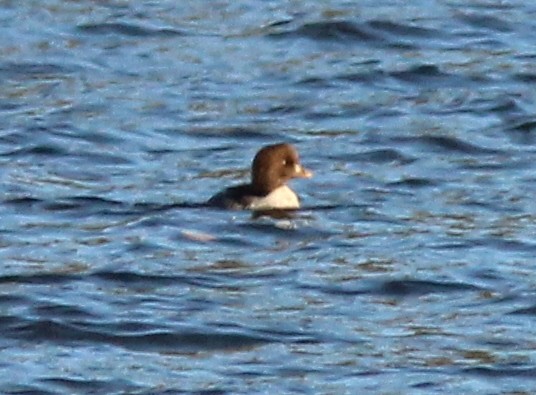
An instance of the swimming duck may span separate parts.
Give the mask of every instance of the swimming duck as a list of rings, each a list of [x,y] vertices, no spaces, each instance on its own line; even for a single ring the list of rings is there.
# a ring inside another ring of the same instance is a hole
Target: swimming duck
[[[251,168],[251,183],[230,187],[218,193],[208,200],[208,205],[230,209],[268,210],[277,209],[298,209],[300,205],[299,199],[295,192],[287,185],[288,181],[294,178],[312,178],[312,172],[302,166],[296,149],[291,145],[286,143],[264,146],[254,157]]]

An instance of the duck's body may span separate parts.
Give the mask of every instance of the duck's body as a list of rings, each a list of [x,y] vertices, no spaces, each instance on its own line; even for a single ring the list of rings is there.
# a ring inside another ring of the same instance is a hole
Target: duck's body
[[[282,186],[265,195],[258,195],[253,192],[249,184],[246,184],[228,188],[220,192],[211,198],[208,202],[209,205],[230,209],[270,210],[271,209],[296,209],[300,207],[299,199],[295,192],[290,189],[287,185]]]
[[[252,164],[252,178],[251,183],[230,187],[213,196],[208,202],[209,205],[230,209],[270,210],[275,209],[298,209],[300,205],[298,197],[286,184],[291,178],[312,178],[312,173],[301,166],[297,152],[294,147],[289,144],[277,144],[264,147],[256,154]]]

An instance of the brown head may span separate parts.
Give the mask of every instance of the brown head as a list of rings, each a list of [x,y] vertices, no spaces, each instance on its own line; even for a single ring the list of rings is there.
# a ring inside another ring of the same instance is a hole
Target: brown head
[[[312,177],[312,172],[302,167],[296,149],[290,144],[283,143],[263,147],[256,155],[252,163],[252,185],[256,192],[260,194],[267,194],[279,187],[286,184],[291,178],[308,178]]]

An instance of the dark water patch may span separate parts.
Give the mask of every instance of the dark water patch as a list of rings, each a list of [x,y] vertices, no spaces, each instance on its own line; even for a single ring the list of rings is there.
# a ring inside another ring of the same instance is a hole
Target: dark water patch
[[[316,333],[306,330],[296,330],[284,329],[280,326],[274,326],[272,327],[255,327],[250,329],[259,335],[268,339],[271,339],[272,342],[289,343],[296,344],[318,344],[323,342],[322,338],[326,338],[325,334]],[[233,324],[218,322],[214,323],[209,323],[211,327],[219,329],[226,332],[230,331],[235,332],[241,330],[240,326]],[[329,339],[333,341],[338,341],[338,339]]]
[[[347,20],[335,20],[329,21],[308,22],[297,27],[289,24],[283,27],[279,26],[277,30],[269,33],[267,37],[278,38],[304,38],[320,42],[326,42],[346,44],[363,44],[388,47],[400,49],[412,49],[422,45],[428,45],[429,41],[423,41],[419,43],[420,38],[428,40],[440,38],[445,39],[445,34],[440,35],[438,31],[427,28],[384,20],[375,20],[364,22],[358,22]]]
[[[265,336],[272,337],[280,339],[288,339],[288,340],[292,339],[292,342],[299,342],[298,338],[304,341],[312,341],[316,338],[312,334],[306,331],[300,331],[284,329],[281,327],[272,327],[270,328],[257,328],[256,331],[265,335]]]
[[[191,203],[187,202],[181,203],[162,204],[156,203],[129,203],[97,196],[70,196],[54,199],[41,199],[30,197],[15,197],[6,199],[2,203],[19,211],[23,211],[29,209],[55,213],[70,212],[82,216],[99,214],[107,216],[140,215],[140,216],[154,214],[181,209],[193,209],[206,208],[207,204],[203,202],[199,203]],[[154,226],[161,225],[161,222],[155,222]]]
[[[532,367],[528,368],[520,367],[513,367],[501,366],[499,367],[477,367],[464,369],[461,371],[465,374],[470,374],[484,377],[489,378],[518,378],[520,377],[534,379],[536,376],[536,368]]]
[[[116,208],[125,206],[125,204],[121,202],[96,196],[74,196],[72,197],[67,197],[51,201],[43,201],[43,209],[47,211],[83,210],[86,210],[90,208],[93,210],[97,208],[98,210]]]
[[[178,151],[174,149],[166,148],[160,148],[156,149],[147,149],[146,151],[147,153],[155,156],[156,157],[161,157],[167,155],[176,155],[180,153],[182,151]]]
[[[239,333],[224,332],[220,333],[209,330],[204,331],[192,330],[165,330],[154,328],[150,331],[132,334],[121,334],[104,330],[100,324],[92,324],[85,322],[70,323],[51,319],[28,320],[24,319],[17,324],[2,328],[2,335],[15,339],[33,342],[49,342],[57,344],[93,344],[98,343],[115,345],[133,350],[170,353],[188,350],[194,351],[205,350],[236,350],[254,347],[274,341],[266,336]]]
[[[291,23],[292,23],[293,19],[289,18],[287,19],[283,19],[268,23],[265,27],[268,28],[278,27],[287,25]]]
[[[425,381],[427,382],[419,382],[411,385],[410,387],[413,388],[420,390],[427,390],[427,391],[431,392],[433,388],[436,388],[441,389],[441,387],[439,384],[431,382]]]
[[[58,391],[54,391],[54,392],[40,388],[36,385],[16,384],[12,384],[6,388],[2,388],[4,394],[9,395],[58,395]]]
[[[22,103],[16,103],[4,101],[4,100],[0,98],[0,111],[3,112],[10,112],[18,109],[24,106]],[[2,137],[0,137],[0,141],[4,141]]]
[[[158,243],[152,243],[147,241],[141,240],[135,240],[137,241],[132,241],[127,244],[129,245],[125,247],[125,251],[130,254],[142,255],[147,254],[154,254],[159,251],[166,252],[170,251],[169,247],[162,246]],[[103,238],[99,239],[107,242],[111,242],[111,240],[105,240]]]
[[[298,86],[305,86],[310,88],[323,89],[327,89],[332,88],[336,85],[333,83],[331,78],[323,78],[315,76],[311,77],[306,77],[302,78],[295,83]]]
[[[156,287],[178,284],[200,285],[200,277],[173,276],[144,274],[127,271],[101,271],[90,274],[90,277],[99,280],[103,280],[109,282],[119,283],[123,285]],[[206,278],[203,276],[203,283],[206,283]]]
[[[43,273],[35,274],[17,274],[0,276],[0,284],[8,284],[13,285],[17,284],[48,285],[61,285],[69,283],[103,281],[117,283],[126,286],[147,287],[152,288],[164,286],[183,284],[210,287],[218,287],[223,280],[217,276],[206,275],[184,276],[174,276],[142,274],[134,272],[124,271],[98,271],[88,274]]]
[[[509,313],[509,314],[518,315],[536,315],[536,303],[535,305],[528,307],[514,310]]]
[[[515,10],[519,6],[513,2],[477,2],[469,3],[461,1],[449,1],[453,5],[463,5],[466,9],[470,10],[474,10],[475,12],[480,13],[488,11],[500,11],[502,12]]]
[[[5,146],[16,145],[24,145],[28,144],[28,136],[27,129],[26,131],[22,133],[18,131],[14,132],[4,132],[0,137],[0,142],[1,142],[7,145]],[[34,135],[33,133],[30,135]]]
[[[190,391],[176,390],[166,390],[162,392],[154,392],[152,391],[148,393],[144,393],[139,395],[182,395],[186,394],[191,395],[220,395],[231,394],[234,392],[230,390],[216,389],[203,389],[199,390]]]
[[[423,295],[433,293],[447,293],[465,291],[478,291],[482,289],[473,285],[457,282],[440,282],[432,281],[410,280],[391,280],[393,281],[388,281],[383,284],[380,289],[381,292],[391,296],[408,296]]]
[[[78,141],[85,143],[89,142],[101,144],[120,141],[114,138],[109,138],[102,134],[88,133],[78,130],[68,123],[53,123],[46,126],[32,125],[28,127],[22,132],[11,133],[7,135],[2,136],[1,141],[6,143],[6,151],[0,154],[0,157],[27,159],[29,157],[36,157],[40,159],[43,157],[58,158],[69,157],[73,160],[101,165],[118,165],[133,164],[133,159],[124,153],[116,154],[110,153],[96,147],[89,150],[80,149]],[[31,139],[27,138],[32,135]]]
[[[402,154],[398,150],[392,149],[374,149],[376,150],[367,151],[359,154],[354,158],[358,160],[357,161],[377,163],[390,163],[394,162],[402,164],[406,164],[413,163],[414,159]]]
[[[303,118],[309,121],[320,121],[332,119],[339,119],[343,117],[349,117],[353,114],[358,115],[363,113],[362,110],[357,109],[345,110],[319,110],[315,109],[307,112],[304,114]]]
[[[197,126],[181,132],[189,136],[201,138],[207,138],[207,137],[230,140],[236,139],[239,140],[258,140],[262,142],[272,142],[276,139],[285,140],[289,138],[282,133],[270,132],[270,133],[265,130],[255,126],[253,127],[228,127],[224,126],[200,127]],[[220,151],[223,147],[214,147],[214,150]],[[206,149],[211,150],[211,147]],[[232,148],[235,149],[234,145]]]
[[[88,163],[97,163],[101,166],[116,166],[131,165],[137,160],[127,155],[106,153],[93,151],[79,151],[77,152],[70,152],[70,157],[75,156],[79,159]]]
[[[488,39],[484,38],[484,39],[479,38],[477,39],[468,39],[466,43],[454,49],[462,51],[467,49],[469,47],[475,49],[486,51],[496,51],[500,48],[505,48],[506,44],[502,41],[497,39]],[[474,75],[473,77],[475,81],[485,81],[487,80],[485,76],[479,76]]]
[[[88,341],[96,341],[102,336],[82,330],[79,330],[76,326],[62,322],[58,322],[54,320],[41,319],[33,320],[21,318],[17,324],[6,328],[2,328],[3,334],[8,337],[21,340],[61,342],[85,340]]]
[[[527,116],[523,117],[518,117],[517,119],[509,121],[512,123],[508,127],[510,131],[521,132],[529,134],[536,130],[536,117],[532,116]]]
[[[71,305],[45,304],[47,305],[33,306],[33,313],[37,315],[42,318],[48,318],[52,319],[57,317],[61,317],[64,319],[93,319],[97,317],[95,315],[77,306]]]
[[[261,279],[269,279],[275,275],[268,273],[260,273],[239,275],[235,273],[216,270],[212,270],[211,266],[207,266],[205,270],[192,270],[186,275],[160,275],[144,274],[127,271],[101,271],[90,274],[87,278],[91,279],[119,284],[124,287],[129,287],[139,289],[152,289],[167,286],[193,286],[201,288],[214,289],[224,288],[230,285],[229,280],[233,278],[241,278],[250,279],[254,278]]]
[[[366,106],[359,105],[357,104],[350,103],[343,106],[337,111],[304,111],[304,119],[336,119],[351,118],[353,119],[358,118],[367,114],[370,112],[370,108]]]
[[[91,143],[102,146],[107,145],[110,147],[119,146],[125,143],[124,135],[116,134],[114,136],[114,131],[106,130],[102,130],[82,129],[69,122],[63,121],[54,121],[49,119],[49,125],[46,131],[50,134],[62,138]],[[89,114],[96,114],[106,112],[105,108],[95,105],[85,105],[83,106],[74,106],[54,112],[53,116],[62,117],[85,117]],[[22,137],[27,136],[27,131]]]
[[[232,390],[216,389],[205,389],[193,390],[171,389],[166,389],[162,390],[156,389],[153,389],[146,391],[139,390],[131,393],[136,395],[186,395],[217,395],[236,394],[237,392]],[[128,395],[125,392],[124,395]],[[128,394],[131,394],[129,391]],[[123,394],[123,392],[120,393]]]
[[[384,164],[393,162],[403,164],[408,164],[413,162],[413,158],[408,157],[401,153],[395,149],[374,149],[363,152],[353,153],[341,153],[327,157],[331,160],[335,160],[350,163],[360,162]]]
[[[525,159],[516,160],[511,158],[513,156],[506,156],[502,157],[497,156],[489,159],[489,160],[484,159],[479,161],[466,161],[463,165],[464,169],[480,170],[503,171],[507,169],[515,169],[519,170],[526,169],[531,167],[533,163],[529,158]],[[503,158],[507,157],[509,159],[507,161]],[[508,155],[508,152],[502,153]]]
[[[474,14],[464,14],[458,13],[456,17],[459,20],[473,27],[489,29],[495,31],[503,33],[511,32],[513,30],[509,23],[497,17],[490,15],[483,15],[482,13]]]
[[[265,114],[280,115],[284,115],[300,113],[305,109],[306,109],[306,105],[301,105],[297,103],[292,103],[294,104],[283,104],[272,106],[265,111]]]
[[[46,386],[50,386],[63,389],[62,390],[72,393],[75,391],[76,393],[97,394],[101,393],[103,394],[107,393],[109,394],[115,391],[133,391],[138,388],[123,379],[105,380],[86,379],[76,378],[64,378],[66,377],[58,378],[51,377],[49,378],[43,378],[38,380]]]
[[[301,37],[319,41],[356,42],[371,41],[377,41],[379,38],[373,34],[367,31],[360,26],[352,22],[343,20],[341,21],[326,21],[307,23],[300,26],[292,30],[276,33],[269,34],[270,37],[279,38]]]
[[[374,204],[370,204],[366,206],[355,205],[358,210],[358,215],[359,221],[370,224],[385,224],[391,226],[398,225],[407,226],[406,220],[387,215],[375,209]],[[391,191],[384,188],[363,188],[362,190],[365,195],[372,195],[371,201],[385,203],[385,196]],[[345,207],[349,207],[353,205],[342,205]],[[400,194],[405,196],[408,194]]]
[[[409,143],[412,145],[420,144],[439,152],[459,153],[475,155],[496,154],[501,151],[495,149],[477,146],[478,145],[466,142],[459,138],[451,136],[440,136],[422,135],[424,136],[410,137],[396,137],[392,139],[394,142]]]
[[[147,322],[129,321],[121,321],[119,322],[113,322],[105,323],[101,324],[101,328],[105,330],[110,333],[120,333],[124,334],[128,333],[133,334],[143,332],[150,332],[154,329],[154,325]],[[206,301],[196,301],[205,308],[209,303]],[[201,308],[193,309],[189,307],[189,312],[197,311],[201,311]],[[143,302],[152,301],[156,302],[156,299],[148,299]]]
[[[391,72],[391,76],[404,80],[413,82],[417,82],[421,79],[428,78],[439,78],[446,79],[451,78],[449,74],[441,72],[438,66],[431,64],[425,64],[423,65],[419,65],[413,66],[407,70],[401,71]]]
[[[20,321],[19,317],[13,316],[4,315],[0,315],[0,328],[7,328],[18,324]]]
[[[190,209],[209,208],[208,204],[205,202],[186,202],[165,204],[153,203],[140,203],[138,202],[131,205],[132,209],[137,210],[141,213],[147,214],[154,212],[163,212],[178,209]]]
[[[475,246],[476,244],[471,241],[464,241],[463,242],[459,242],[437,243],[432,243],[427,246],[429,248],[433,250],[447,250],[445,251],[454,250],[462,250],[470,248]]]
[[[431,108],[428,110],[430,114],[439,115],[451,115],[474,114],[482,116],[489,116],[490,113],[496,113],[499,117],[508,116],[512,116],[523,112],[517,105],[514,100],[507,99],[505,100],[498,99],[488,100],[489,99],[483,100],[479,99],[465,102],[464,98],[457,98],[450,103],[449,103],[437,108]]]
[[[363,280],[361,285],[356,287],[346,286],[320,286],[303,284],[302,287],[306,289],[314,289],[328,294],[344,296],[349,295],[360,295],[364,294],[403,297],[418,296],[430,294],[437,294],[461,292],[474,291],[482,291],[480,287],[474,285],[458,282],[443,282],[423,280],[388,280],[384,281],[368,280]]]
[[[466,88],[476,83],[480,86],[485,81],[485,77],[481,75],[461,75],[443,72],[439,67],[433,64],[423,64],[412,66],[406,70],[389,72],[390,76],[401,81],[417,85],[427,86],[427,88],[450,87],[459,87]]]
[[[175,350],[179,349],[196,350],[237,350],[259,346],[272,342],[269,338],[253,335],[225,333],[197,332],[191,332],[175,333],[161,332],[142,335],[130,336],[117,336],[113,338],[114,343],[130,349],[143,350],[149,351],[152,350],[171,353]]]
[[[523,110],[514,99],[501,97],[502,98],[496,98],[493,100],[485,100],[477,99],[471,102],[470,105],[475,111],[480,113],[485,114],[489,112],[498,114],[499,115],[508,115],[513,114],[518,115],[523,113]]]
[[[526,73],[518,73],[514,74],[514,78],[515,78],[521,82],[525,83],[529,83],[533,84],[536,83],[536,73],[524,72]]]
[[[78,25],[76,29],[83,33],[98,35],[104,35],[115,34],[124,36],[141,37],[157,37],[164,38],[169,37],[186,36],[185,32],[175,28],[159,28],[147,26],[142,26],[130,23],[122,22],[107,22],[105,23],[91,23]]]
[[[65,64],[59,65],[59,64],[40,62],[33,63],[27,62],[5,62],[0,64],[0,74],[3,78],[20,79],[38,79],[45,80],[47,76],[53,76],[70,74],[79,70],[79,68]]]
[[[423,178],[409,177],[397,181],[388,183],[387,185],[395,187],[399,187],[420,188],[433,186],[437,186],[439,184],[435,181],[430,179]]]
[[[501,128],[509,137],[513,143],[522,146],[533,146],[536,142],[536,117],[528,115],[518,115],[520,116],[508,117],[504,120],[504,124]]]
[[[502,338],[496,337],[492,337],[480,342],[485,346],[489,346],[505,350],[508,349],[514,349],[520,345],[519,341],[520,340],[515,338],[501,337]]]
[[[365,209],[369,207],[368,205],[364,204],[344,204],[346,205],[338,204],[327,204],[325,205],[313,205],[309,206],[305,205],[298,211],[303,212],[328,211],[337,211],[356,208],[361,209]]]
[[[9,206],[12,206],[16,208],[25,209],[31,208],[44,202],[44,200],[36,198],[30,197],[18,197],[14,198],[9,198],[5,200],[2,201],[2,204]]]
[[[6,305],[8,306],[18,304],[24,304],[28,303],[28,298],[18,295],[0,294],[0,305]]]
[[[58,285],[81,280],[83,277],[79,275],[69,274],[61,273],[63,274],[53,273],[49,273],[33,274],[27,273],[29,274],[22,274],[6,275],[0,276],[0,284],[30,284],[53,285]]]
[[[524,242],[519,240],[496,237],[491,236],[484,238],[478,239],[474,239],[473,242],[475,246],[481,246],[492,247],[497,250],[502,251],[523,252],[532,254],[536,252],[536,243],[532,243]]]
[[[28,155],[39,156],[49,156],[53,157],[64,156],[68,156],[69,152],[62,147],[56,144],[38,144],[36,145],[30,146],[13,150],[9,152],[2,154],[2,156],[9,157],[27,157]]]
[[[358,72],[343,74],[336,77],[337,80],[345,82],[376,83],[382,82],[386,78],[390,76],[382,70],[372,70],[365,72]]]
[[[476,279],[482,280],[486,282],[491,281],[496,283],[499,282],[505,281],[505,277],[501,273],[496,270],[488,269],[477,268],[479,269],[474,269],[470,271],[470,276]]]
[[[375,20],[367,22],[371,28],[391,34],[395,36],[408,36],[418,38],[424,38],[428,39],[434,37],[444,37],[445,32],[440,32],[436,30],[428,28],[412,25],[403,24],[399,22],[388,21],[384,20]]]
[[[135,209],[133,205],[96,196],[75,196],[53,199],[39,199],[30,197],[12,198],[2,202],[20,212],[30,209],[35,212],[70,214],[75,214],[80,218],[91,215],[99,214],[109,216],[141,214],[145,211]]]

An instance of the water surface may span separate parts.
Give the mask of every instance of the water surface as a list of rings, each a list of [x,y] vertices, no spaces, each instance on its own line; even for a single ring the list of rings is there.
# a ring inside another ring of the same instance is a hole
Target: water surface
[[[526,1],[413,1],[404,5],[395,1],[217,2],[70,2],[48,1],[0,2],[0,303],[0,392],[8,394],[245,394],[256,393],[345,394],[366,393],[449,394],[453,393],[528,394],[536,392],[535,270],[536,242],[536,180],[534,162],[536,136],[535,5]],[[297,145],[304,164],[315,172],[315,179],[292,182],[305,207],[288,219],[209,209],[200,205],[220,188],[247,180],[250,160],[261,146],[283,141]]]

